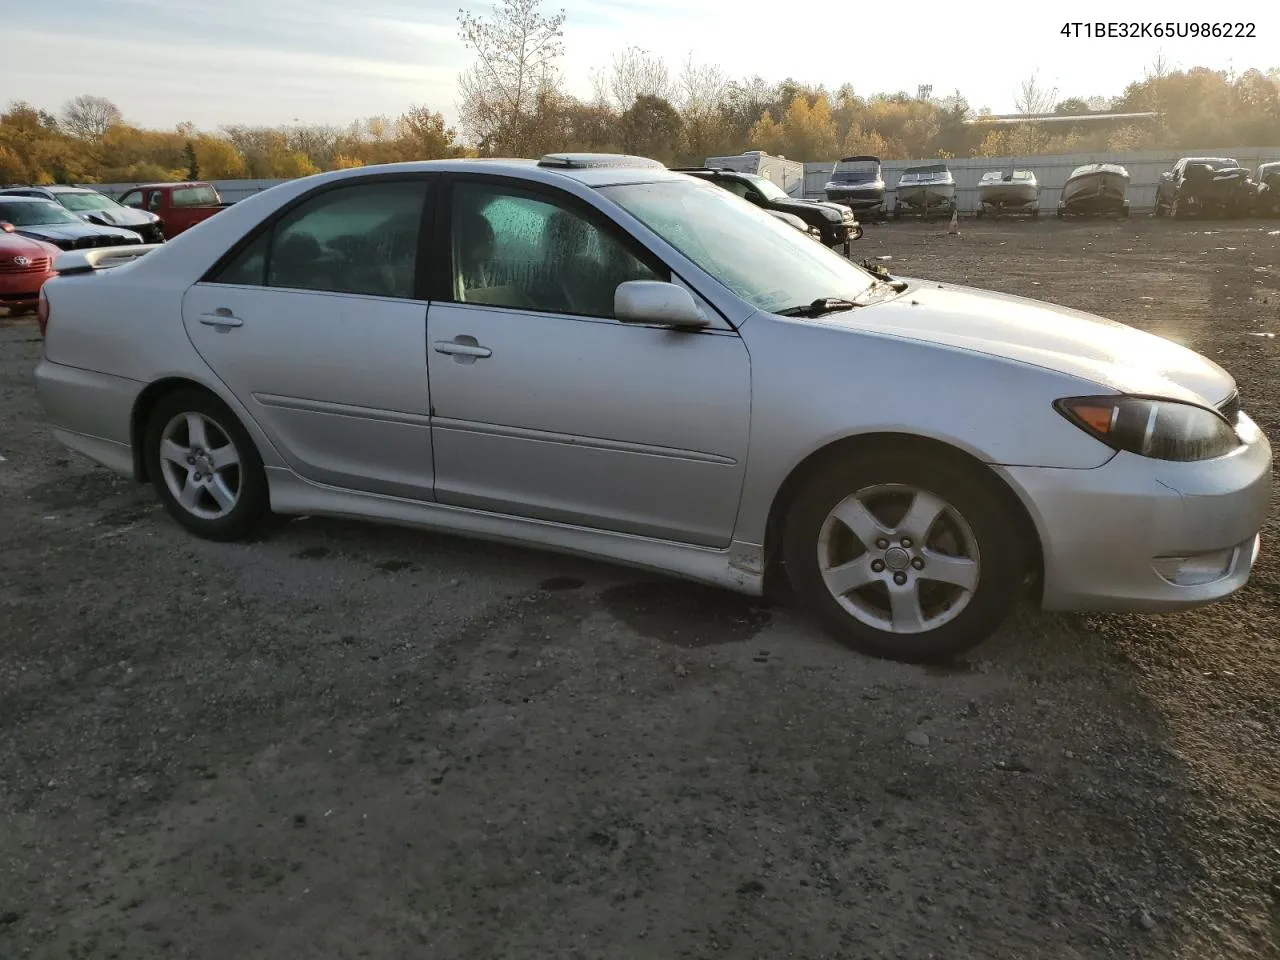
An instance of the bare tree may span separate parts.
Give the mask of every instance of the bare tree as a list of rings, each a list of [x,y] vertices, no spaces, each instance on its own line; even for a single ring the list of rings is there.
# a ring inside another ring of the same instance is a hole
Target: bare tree
[[[112,127],[122,122],[123,116],[119,108],[108,99],[85,94],[68,101],[64,106],[61,120],[65,129],[75,137],[86,140],[99,140]]]
[[[1144,75],[1147,80],[1159,80],[1169,75],[1171,68],[1162,48],[1157,51],[1156,57],[1148,67],[1144,68]]]
[[[705,116],[718,108],[725,99],[729,85],[726,75],[719,66],[712,64],[696,64],[690,52],[676,81],[676,92],[681,110],[687,116]]]
[[[1019,91],[1015,98],[1015,108],[1021,114],[1034,117],[1050,113],[1057,101],[1058,91],[1056,87],[1050,88],[1045,86],[1040,82],[1037,70],[1021,82]],[[1043,124],[1036,121],[1019,124],[1014,130],[1011,137],[1011,144],[1015,152],[1021,154],[1033,154],[1039,152],[1049,138]]]
[[[668,66],[662,58],[636,46],[630,46],[620,53],[615,54],[609,68],[593,72],[592,83],[597,101],[611,106],[619,112],[626,112],[642,95],[670,101],[673,92]]]
[[[1027,115],[1042,115],[1051,112],[1057,99],[1058,91],[1056,87],[1050,88],[1042,85],[1039,79],[1037,70],[1029,77],[1022,81],[1017,95],[1015,99],[1015,106],[1019,113]]]
[[[540,104],[546,102],[559,85],[558,59],[563,55],[564,10],[548,16],[540,12],[541,0],[498,0],[489,19],[459,10],[459,34],[465,46],[477,54],[477,63],[459,78],[461,100],[459,107],[461,126],[487,153],[499,148],[521,152],[533,133],[530,127]]]

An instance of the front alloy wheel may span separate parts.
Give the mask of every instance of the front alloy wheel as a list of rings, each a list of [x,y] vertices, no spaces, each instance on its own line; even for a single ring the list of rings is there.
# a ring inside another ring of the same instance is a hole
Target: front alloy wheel
[[[991,472],[954,454],[930,448],[867,451],[816,470],[794,493],[785,521],[783,548],[787,575],[801,601],[844,643],[874,655],[906,661],[946,660],[978,644],[999,626],[1020,592],[1027,569],[1028,545],[1023,539],[1023,526],[1013,520],[1021,506]]]
[[[967,522],[952,505],[928,491],[900,483],[870,486],[846,497],[830,511],[818,535],[818,564],[824,583],[836,602],[852,617],[877,630],[901,634],[925,633],[950,621],[968,605],[979,580],[981,559],[978,544]]]

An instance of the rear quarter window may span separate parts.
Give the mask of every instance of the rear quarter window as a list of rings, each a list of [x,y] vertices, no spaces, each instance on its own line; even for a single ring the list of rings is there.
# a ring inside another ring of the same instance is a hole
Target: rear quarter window
[[[193,207],[217,205],[220,201],[216,191],[211,187],[205,186],[203,187],[185,187],[173,189],[171,193],[171,207]]]

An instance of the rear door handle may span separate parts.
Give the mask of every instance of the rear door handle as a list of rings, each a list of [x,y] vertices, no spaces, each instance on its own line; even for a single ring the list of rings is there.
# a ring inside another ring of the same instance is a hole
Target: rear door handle
[[[479,345],[474,337],[462,335],[451,341],[436,341],[433,345],[434,350],[439,353],[454,356],[460,360],[464,357],[471,358],[489,358],[492,354],[492,349]]]
[[[221,328],[230,328],[242,326],[244,321],[237,317],[227,308],[218,308],[212,313],[201,314],[198,321],[203,325]]]

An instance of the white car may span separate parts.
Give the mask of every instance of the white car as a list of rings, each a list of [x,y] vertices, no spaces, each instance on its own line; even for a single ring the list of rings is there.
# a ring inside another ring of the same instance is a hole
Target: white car
[[[950,656],[977,643],[999,623],[1030,578],[1047,609],[1167,611],[1219,599],[1245,584],[1256,556],[1270,493],[1271,451],[1221,367],[1179,345],[1081,312],[943,283],[877,276],[719,187],[635,158],[554,155],[539,162],[456,160],[362,168],[294,180],[249,198],[159,248],[65,254],[44,290],[45,352],[37,370],[38,391],[58,439],[109,467],[153,484],[173,518],[201,537],[243,537],[266,513],[354,515],[602,557],[759,595],[772,571],[785,572],[801,601],[846,642],[877,654],[911,660]]]

